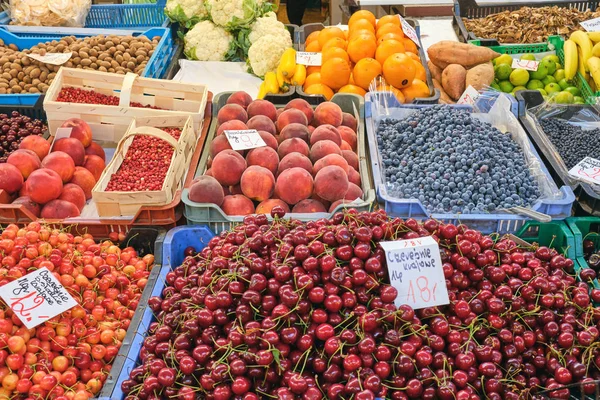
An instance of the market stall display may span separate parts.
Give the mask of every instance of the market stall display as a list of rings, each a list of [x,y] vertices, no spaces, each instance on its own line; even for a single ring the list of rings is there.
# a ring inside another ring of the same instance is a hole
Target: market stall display
[[[574,236],[575,240],[576,263],[580,271],[586,270],[587,280],[583,275],[582,280],[590,284],[591,289],[600,289],[600,285],[597,279],[597,277],[600,272],[600,220],[596,217],[574,217],[566,219],[566,221]],[[600,306],[600,296],[592,298],[596,306]],[[592,290],[595,295],[597,292]]]

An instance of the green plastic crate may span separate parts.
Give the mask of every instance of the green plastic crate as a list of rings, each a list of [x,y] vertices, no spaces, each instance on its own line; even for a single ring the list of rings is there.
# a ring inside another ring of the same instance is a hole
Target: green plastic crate
[[[575,259],[575,239],[573,234],[567,225],[562,221],[554,221],[546,223],[542,223],[535,221],[527,221],[523,227],[517,232],[516,236],[531,244],[536,243],[542,246],[554,248],[566,257],[571,259]]]
[[[576,261],[580,268],[590,268],[584,257],[583,246],[583,240],[588,239],[592,240],[597,248],[600,248],[600,218],[596,217],[571,217],[566,219],[566,223],[574,235],[575,243]],[[600,289],[600,283],[596,280],[594,280],[593,284],[595,288]]]
[[[470,44],[487,47],[501,54],[541,53],[555,51],[559,58],[560,62],[564,67],[564,39],[560,36],[550,36],[547,43],[523,44],[485,45],[490,40],[478,39],[469,41]],[[578,71],[574,79],[575,86],[579,88],[586,103],[591,104],[596,104],[596,96],[600,96],[600,92],[593,92],[587,81]]]

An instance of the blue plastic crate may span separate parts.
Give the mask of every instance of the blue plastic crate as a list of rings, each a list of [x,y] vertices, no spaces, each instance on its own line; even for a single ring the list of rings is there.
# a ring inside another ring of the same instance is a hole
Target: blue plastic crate
[[[365,113],[367,136],[370,152],[374,183],[380,205],[382,205],[388,214],[396,217],[421,219],[434,218],[446,222],[458,224],[462,223],[485,233],[513,233],[519,230],[530,218],[521,215],[493,213],[487,214],[445,214],[429,213],[419,200],[398,198],[390,196],[384,188],[383,174],[380,168],[380,158],[377,140],[375,123],[372,109],[374,101],[386,101],[389,108],[405,108],[418,109],[433,106],[431,105],[402,105],[389,95],[384,97],[381,93],[368,93],[366,97]],[[562,195],[561,199],[539,201],[530,208],[534,211],[548,215],[553,219],[565,219],[571,215],[571,209],[576,197],[571,188],[563,185],[560,189]],[[539,161],[544,174],[552,181],[549,172],[541,160],[532,143],[528,140],[529,148]],[[458,105],[457,107],[472,111],[472,107],[467,105]]]
[[[97,29],[71,28],[58,28],[59,33],[50,34],[40,32],[37,28],[33,28],[28,32],[17,32],[0,29],[0,38],[7,45],[12,44],[16,45],[19,50],[28,49],[40,43],[61,39],[66,36],[74,36],[80,38],[102,34],[145,36],[150,38],[158,36],[162,37],[157,46],[141,76],[151,78],[162,78],[166,73],[172,57],[175,51],[174,39],[170,28],[153,28],[141,31],[109,31]],[[17,106],[29,106],[33,107],[38,101],[41,95],[39,94],[2,94],[0,97],[0,106],[6,105]]]
[[[189,246],[193,246],[198,251],[202,250],[214,236],[213,232],[206,226],[182,226],[170,230],[165,237],[162,250],[162,266],[150,297],[161,296],[166,283],[166,274],[174,268],[182,263],[184,259],[183,251]],[[122,382],[128,378],[131,371],[139,362],[139,354],[150,325],[154,320],[154,315],[151,309],[146,306],[137,326],[133,326],[133,321],[130,327],[136,334],[131,343],[124,351],[120,351],[117,357],[126,360],[123,367],[112,374],[107,378],[107,382],[111,382],[110,390],[103,390],[99,396],[99,400],[120,400],[126,398],[121,389]]]

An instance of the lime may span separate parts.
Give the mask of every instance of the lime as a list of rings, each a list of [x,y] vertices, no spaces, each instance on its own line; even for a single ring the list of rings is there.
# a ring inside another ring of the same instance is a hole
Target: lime
[[[544,79],[548,74],[549,76],[549,71],[546,65],[540,63],[537,70],[535,71],[529,71],[530,79],[535,79],[540,80]]]
[[[512,69],[510,65],[502,63],[503,64],[497,64],[495,68],[495,75],[498,80],[504,80],[509,79],[510,75],[511,75]]]
[[[529,74],[527,70],[521,68],[517,68],[511,72],[509,79],[512,84],[516,86],[520,86],[524,85],[528,82],[529,78]]]
[[[561,88],[559,84],[555,83],[548,83],[544,88],[546,92],[550,95],[552,95],[552,93],[556,93],[561,91]]]
[[[536,60],[534,55],[532,54],[524,54],[519,58],[522,60],[530,60],[534,61]]]
[[[539,70],[539,67],[544,66],[547,70],[547,74],[550,75],[554,74],[554,73],[556,70],[556,64],[554,61],[547,59],[546,60],[542,60],[538,68]]]
[[[526,87],[529,90],[543,89],[545,85],[539,80],[533,79],[528,82]]]
[[[492,88],[498,91],[501,91],[500,87],[497,82],[492,82],[490,86]]]
[[[570,86],[572,86],[565,80],[567,79],[561,79],[561,80],[557,82],[561,88],[563,90]]]
[[[574,99],[574,97],[571,93],[564,91],[560,91],[554,98],[556,102],[556,103],[565,104],[569,104],[573,103]]]
[[[495,63],[495,65],[505,64],[512,65],[512,60],[513,60],[511,56],[507,54],[504,54],[494,59]]]
[[[550,83],[555,83],[557,82],[555,78],[552,76],[546,76],[546,77],[542,79],[542,83],[543,81],[544,85],[548,85]]]
[[[574,96],[574,104],[584,104],[585,102],[583,98],[583,97],[578,96]]]
[[[570,93],[574,96],[581,96],[581,93],[579,89],[573,86],[569,86],[569,87],[562,89],[566,92],[568,92]]]
[[[543,89],[537,89],[543,96],[547,96],[547,92]]]
[[[554,54],[550,55],[547,55],[542,58],[542,61],[549,60],[550,60],[556,63],[560,63],[558,62],[560,61],[558,56]]]
[[[553,76],[557,81],[561,81],[560,80],[565,78],[565,73],[564,69],[558,69],[554,72]]]
[[[511,83],[510,81],[500,81],[498,84],[499,87],[502,92],[509,93],[514,89],[514,87]]]
[[[517,92],[522,90],[526,90],[528,89],[524,86],[516,86],[511,93],[511,94],[515,95],[516,93]]]
[[[559,69],[563,69],[563,68],[562,64],[558,63],[556,63],[556,67],[557,71]]]

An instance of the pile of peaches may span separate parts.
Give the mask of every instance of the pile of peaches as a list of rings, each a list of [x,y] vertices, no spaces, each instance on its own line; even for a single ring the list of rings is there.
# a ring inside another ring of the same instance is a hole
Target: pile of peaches
[[[195,179],[190,188],[189,197],[193,202],[217,204],[228,215],[268,214],[274,206],[281,206],[287,212],[299,213],[332,212],[338,205],[363,197],[357,152],[357,120],[352,114],[346,113],[334,102],[323,102],[314,109],[304,99],[294,99],[283,108],[278,109],[267,100],[253,100],[246,92],[236,92],[229,97],[227,104],[220,109],[217,117],[218,127],[210,146],[210,156],[205,174]],[[234,152],[224,132],[228,130],[241,130],[256,129],[267,146]]]
[[[92,190],[105,168],[105,153],[101,146],[93,141],[91,128],[84,120],[74,118],[66,121],[61,127],[71,128],[71,135],[54,141],[53,145],[42,137],[34,135],[25,137],[21,142],[18,149],[12,153],[4,164],[0,164],[0,188],[16,199],[11,203],[22,204],[35,216],[50,219],[62,219],[79,216],[88,199],[92,198]]]

